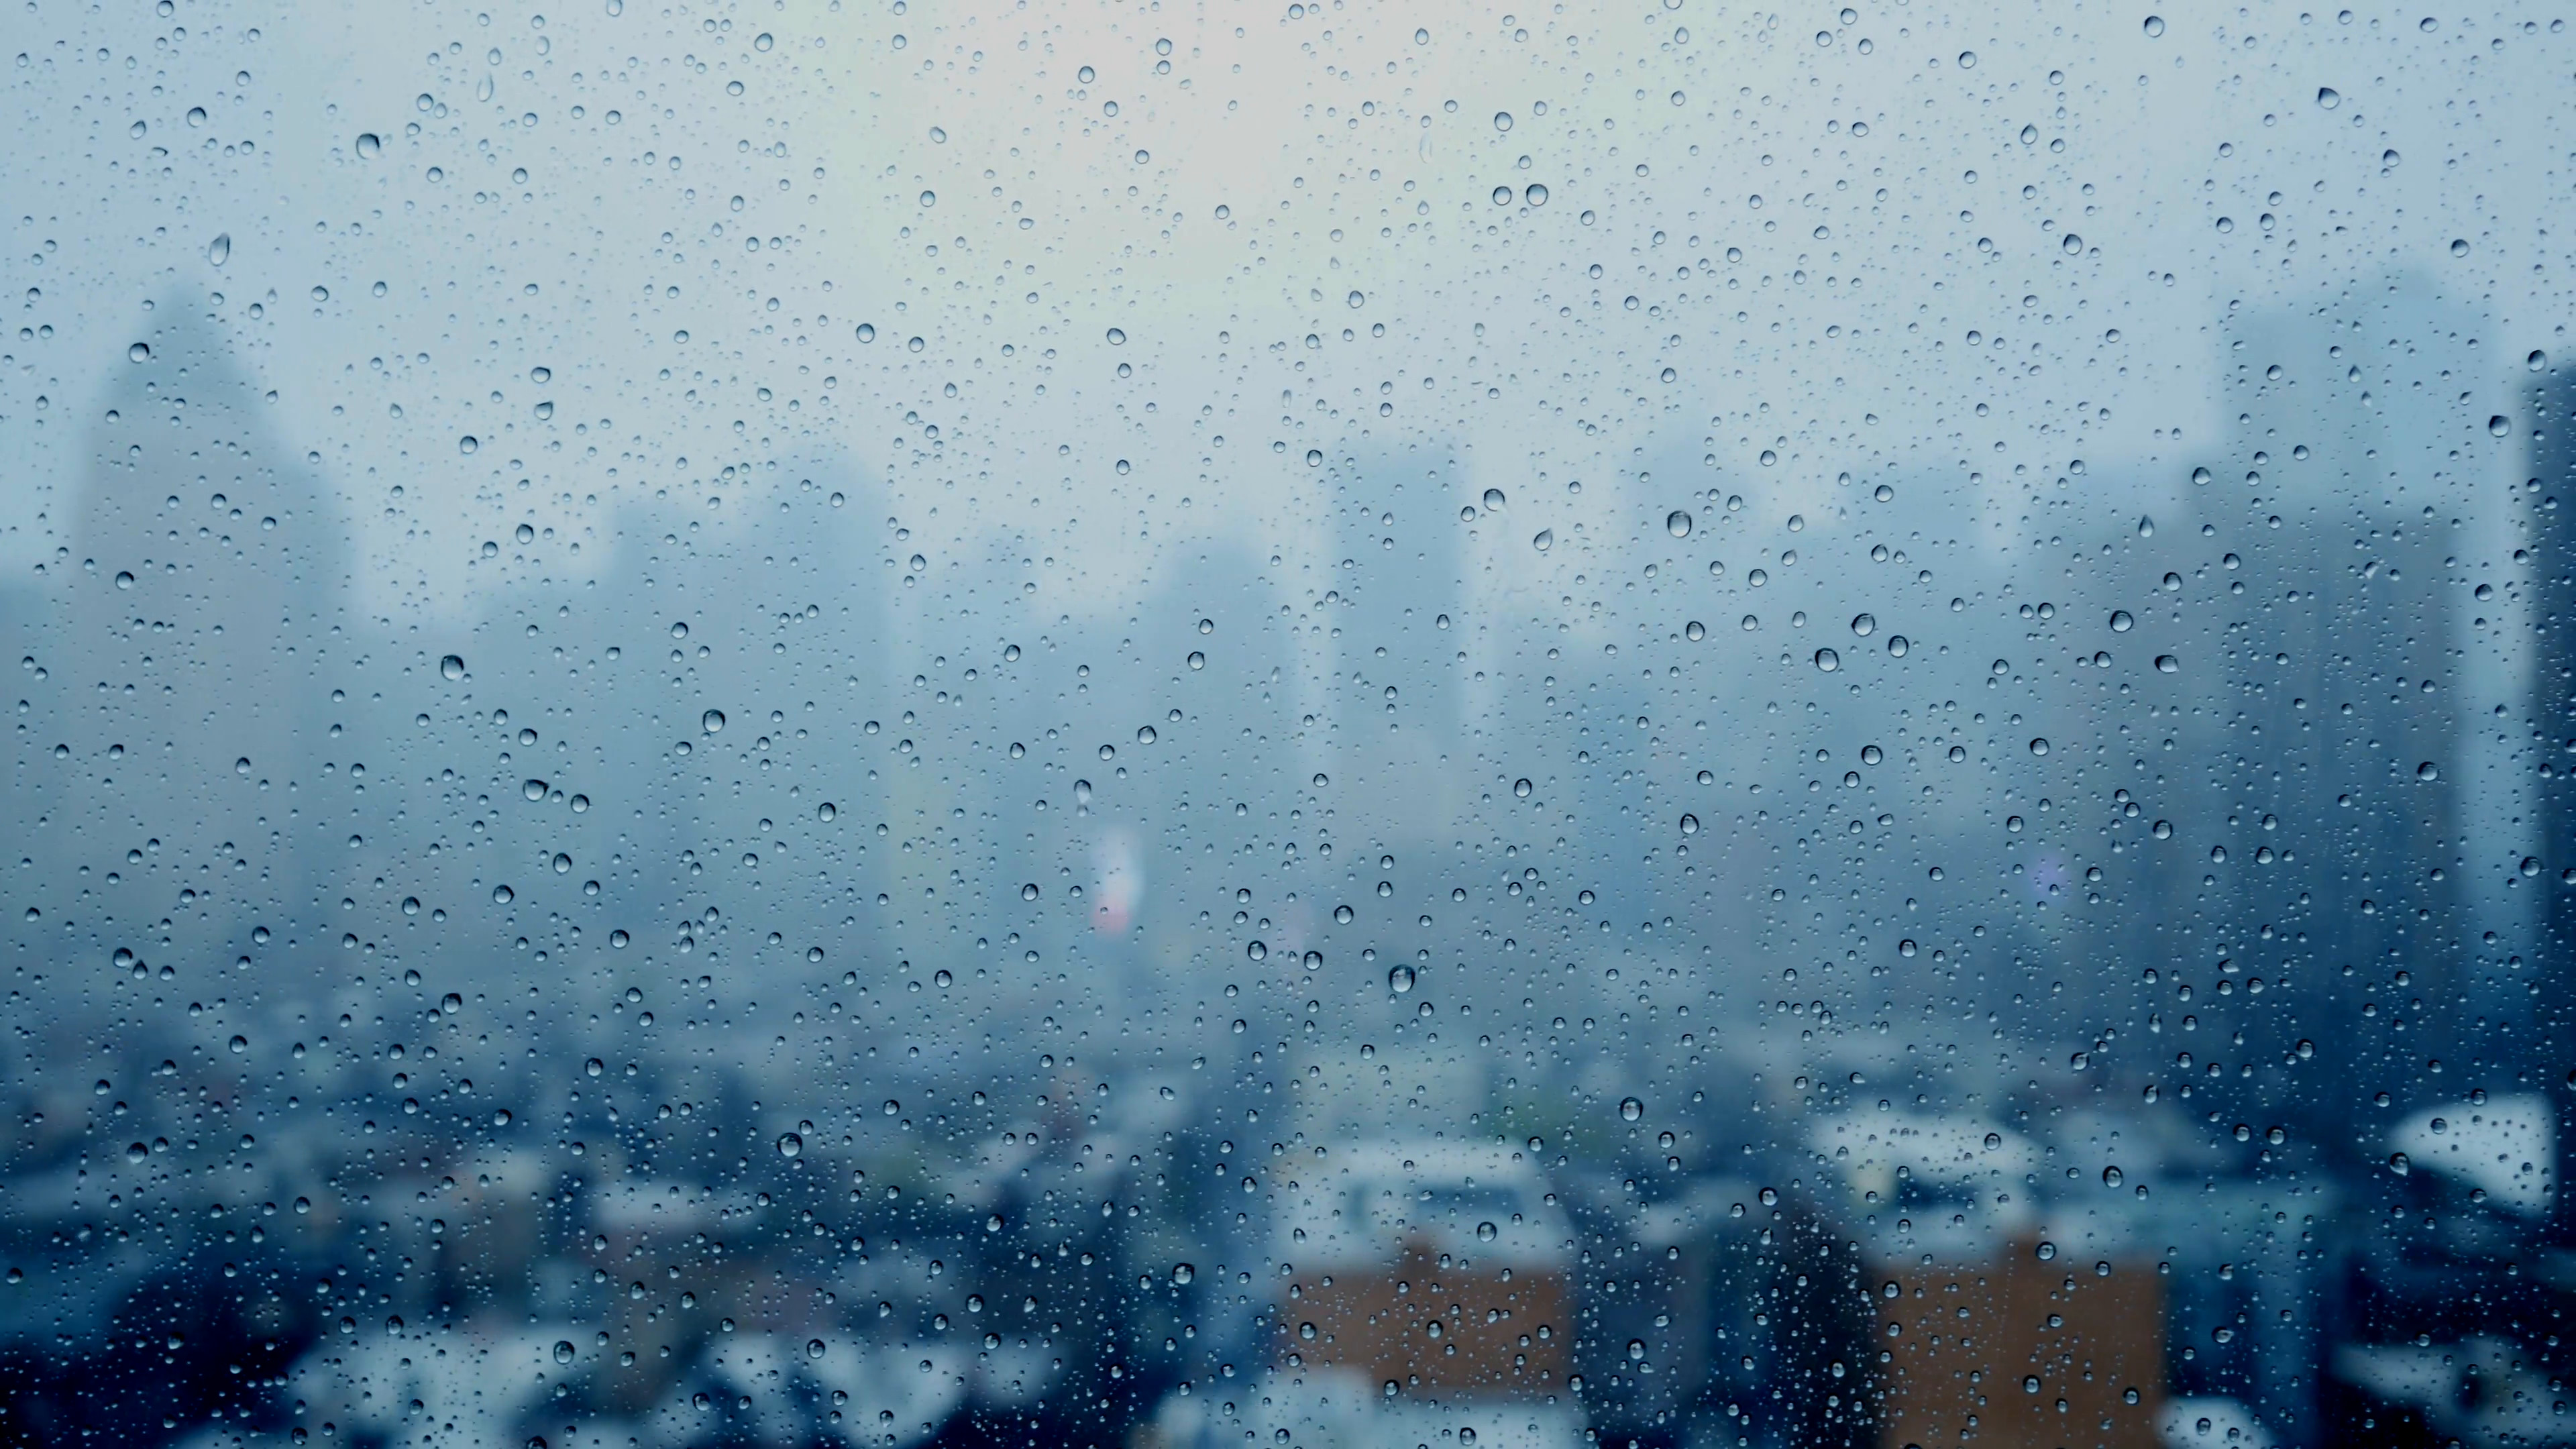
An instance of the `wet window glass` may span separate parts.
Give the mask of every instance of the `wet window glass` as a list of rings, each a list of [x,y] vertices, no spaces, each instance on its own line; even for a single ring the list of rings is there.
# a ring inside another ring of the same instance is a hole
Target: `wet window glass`
[[[15,665],[5,818],[7,1050],[0,1054],[0,1439],[31,1446],[361,1449],[1734,1449],[1955,1444],[2245,1449],[2576,1443],[2569,953],[2576,926],[2576,345],[2568,335],[2567,21],[2549,8],[1987,12],[1910,0],[1780,11],[1702,0],[1574,8],[677,0],[317,9],[137,0],[12,12],[0,372],[0,631]]]

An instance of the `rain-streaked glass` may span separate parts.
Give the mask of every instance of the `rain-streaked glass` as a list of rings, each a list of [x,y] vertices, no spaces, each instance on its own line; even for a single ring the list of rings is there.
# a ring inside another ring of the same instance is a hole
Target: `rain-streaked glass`
[[[1688,1449],[2575,1444],[2576,1208],[2558,1190],[2576,1140],[2576,394],[2566,19],[2542,5],[2483,10],[1757,8],[1700,0],[1575,9],[584,0],[566,8],[31,2],[7,26],[0,624],[17,665],[5,819],[9,1050],[0,1054],[0,1438],[11,1444],[353,1449]]]

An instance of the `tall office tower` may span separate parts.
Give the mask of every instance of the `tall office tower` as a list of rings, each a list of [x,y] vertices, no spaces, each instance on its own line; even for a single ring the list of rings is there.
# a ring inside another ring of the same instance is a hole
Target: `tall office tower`
[[[111,375],[94,417],[69,556],[56,565],[55,646],[47,651],[49,726],[58,736],[35,818],[20,844],[52,879],[46,913],[69,950],[269,960],[315,944],[333,925],[323,917],[339,863],[348,856],[348,759],[333,760],[332,730],[368,677],[347,611],[351,552],[344,524],[322,482],[274,436],[273,406],[241,365],[221,325],[174,299],[155,308],[155,323]]]
[[[2562,1243],[2576,1242],[2576,1194],[2563,1189],[2576,1165],[2576,1093],[2566,1088],[2576,1070],[2576,1052],[2568,1048],[2576,1028],[2576,873],[2576,762],[2576,372],[2559,363],[2526,390],[2528,448],[2526,491],[2532,593],[2527,606],[2534,626],[2531,715],[2544,900],[2538,958],[2542,996],[2538,1024],[2539,1077],[2558,1107],[2553,1235]]]
[[[2318,1151],[2357,1170],[2378,1157],[2375,1093],[2401,1104],[2459,1092],[2436,1063],[2462,1064],[2456,1009],[2468,956],[2457,886],[2464,865],[2455,774],[2459,518],[2472,503],[2457,459],[2466,429],[2457,374],[2473,361],[2474,324],[2417,283],[2398,279],[2316,305],[2254,314],[2234,327],[2221,393],[2231,430],[2201,496],[2209,559],[2186,588],[2202,590],[2225,680],[2204,787],[2220,817],[2206,822],[2207,884],[2171,972],[2207,989],[2233,988],[2200,1010],[2243,1035],[2212,1056],[2227,1076],[2202,1083],[2223,1111],[2288,1113],[2314,1125]]]
[[[1444,840],[1473,797],[1473,749],[1464,735],[1461,605],[1464,598],[1462,532],[1463,483],[1452,459],[1421,449],[1360,462],[1348,476],[1331,481],[1325,500],[1334,538],[1332,564],[1320,601],[1331,644],[1327,698],[1334,774],[1343,781],[1352,832],[1398,844]]]

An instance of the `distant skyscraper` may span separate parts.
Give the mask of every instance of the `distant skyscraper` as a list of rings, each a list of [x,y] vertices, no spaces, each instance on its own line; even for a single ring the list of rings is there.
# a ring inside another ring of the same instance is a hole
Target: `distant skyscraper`
[[[2527,607],[2533,622],[2531,725],[2536,765],[2542,889],[2546,892],[2538,959],[2542,992],[2539,1015],[2540,1079],[2557,1105],[2555,1235],[2561,1242],[2576,1242],[2576,1193],[2565,1189],[2576,1166],[2576,1093],[2566,1089],[2576,1062],[2576,913],[2576,782],[2576,659],[2576,373],[2561,365],[2528,388],[2525,401],[2530,439],[2525,497],[2529,511],[2532,591]]]
[[[272,435],[267,403],[218,323],[174,299],[155,310],[160,321],[111,374],[93,428],[68,568],[59,566],[56,645],[46,660],[60,745],[41,822],[22,844],[61,877],[52,909],[80,921],[102,950],[124,945],[147,955],[197,936],[204,950],[233,949],[256,923],[286,946],[328,930],[322,899],[334,864],[346,856],[345,759],[326,783],[331,726],[349,711],[332,693],[362,688],[348,604],[351,552],[345,525],[323,484]]]
[[[2221,400],[2236,419],[2228,453],[2202,491],[2201,513],[2216,529],[2194,587],[2207,590],[2227,681],[2207,784],[2224,816],[2208,822],[2215,906],[2173,969],[2202,986],[2246,992],[2257,977],[2281,995],[2239,1011],[2248,1063],[2218,1052],[2239,1085],[2205,1084],[2242,1113],[2299,1106],[2329,1153],[2377,1154],[2362,1113],[2378,1090],[2405,1101],[2458,1091],[2430,1063],[2461,1061],[2455,1010],[2466,954],[2457,888],[2464,864],[2457,817],[2454,517],[2466,506],[2461,479],[2441,464],[2459,420],[2412,402],[2440,388],[2467,357],[2462,315],[2403,280],[2308,309],[2257,314],[2234,328]],[[2290,1065],[2302,1040],[2332,1064],[2318,1071]]]
[[[1464,596],[1463,493],[1456,466],[1446,457],[1419,451],[1365,462],[1326,495],[1335,549],[1321,617],[1334,633],[1328,700],[1334,734],[1330,743],[1353,819],[1392,840],[1434,838],[1450,827],[1472,795],[1468,789],[1474,753],[1464,735],[1463,632],[1458,616]]]

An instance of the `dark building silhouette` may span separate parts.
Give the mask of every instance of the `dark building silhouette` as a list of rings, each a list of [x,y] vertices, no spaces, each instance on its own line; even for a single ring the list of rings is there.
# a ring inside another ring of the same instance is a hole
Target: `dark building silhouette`
[[[2561,1242],[2576,1242],[2576,1194],[2565,1190],[2576,1161],[2576,1069],[2576,975],[2576,780],[2570,777],[2576,761],[2576,374],[2555,365],[2526,391],[2529,443],[2524,499],[2529,511],[2532,592],[2527,604],[2533,627],[2531,726],[2536,779],[2542,889],[2546,891],[2539,952],[2541,993],[2536,1046],[2540,1079],[2557,1107],[2555,1194],[2551,1216],[2553,1235]]]

